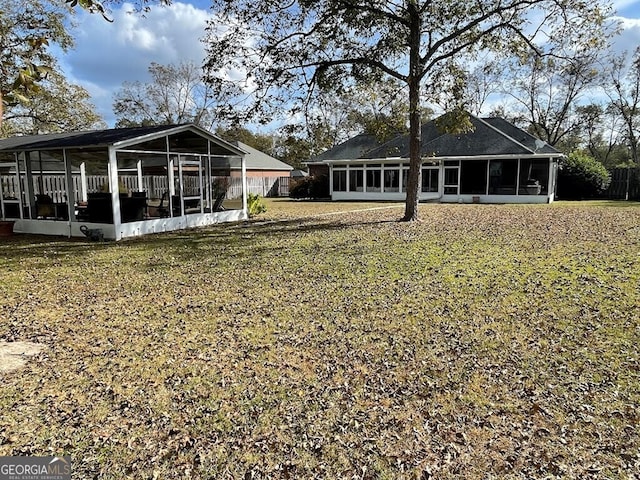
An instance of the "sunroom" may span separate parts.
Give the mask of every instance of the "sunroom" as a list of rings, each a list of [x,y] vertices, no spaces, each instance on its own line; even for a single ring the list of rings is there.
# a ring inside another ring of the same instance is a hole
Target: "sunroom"
[[[470,115],[471,129],[465,133],[453,134],[440,132],[437,119],[423,125],[421,136],[421,182],[418,199],[425,201],[476,203],[549,203],[554,200],[558,163],[563,154],[549,145],[501,118],[480,118]],[[383,143],[369,135],[361,134],[317,156],[308,163],[318,175],[328,174],[332,200],[405,201],[409,165],[409,135],[399,135]]]
[[[523,158],[498,157],[478,158],[444,159],[424,158],[421,169],[421,183],[418,197],[422,201],[477,203],[548,203],[554,200],[555,181],[557,170],[557,158],[545,156]],[[330,170],[330,189],[333,200],[404,201],[405,197],[409,165],[407,161],[401,162],[397,159],[378,159],[373,161],[329,162]]]
[[[0,210],[2,219],[14,221],[13,232],[67,236],[71,237],[90,236],[115,240],[147,234],[203,226],[215,223],[247,219],[246,196],[246,173],[243,150],[194,125],[173,126],[157,126],[18,137],[0,140]],[[241,178],[232,178],[231,171],[240,169]]]

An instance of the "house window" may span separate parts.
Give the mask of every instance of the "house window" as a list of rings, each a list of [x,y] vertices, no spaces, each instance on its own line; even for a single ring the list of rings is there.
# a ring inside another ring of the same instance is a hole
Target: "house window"
[[[518,194],[525,195],[548,194],[549,172],[549,159],[520,159],[520,166],[519,187]]]
[[[390,165],[385,167],[384,174],[384,192],[400,192],[400,165]]]
[[[460,190],[461,194],[485,194],[487,186],[487,168],[488,162],[485,160],[466,160],[461,162],[460,185]]]
[[[491,160],[489,163],[489,194],[500,195],[516,195],[517,170],[518,164],[517,160]]]
[[[366,192],[381,192],[381,165],[367,165],[366,170]]]
[[[423,193],[434,192],[438,192],[438,186],[439,168],[422,168],[422,183],[421,190]],[[457,184],[457,178],[456,180],[456,186]]]
[[[334,168],[333,175],[333,191],[340,192],[347,192],[347,170],[335,170]]]
[[[354,192],[363,192],[364,188],[364,171],[361,169],[349,169],[349,191]]]
[[[455,166],[445,166],[444,171],[444,184],[443,186],[445,195],[457,195],[458,193],[459,167]]]

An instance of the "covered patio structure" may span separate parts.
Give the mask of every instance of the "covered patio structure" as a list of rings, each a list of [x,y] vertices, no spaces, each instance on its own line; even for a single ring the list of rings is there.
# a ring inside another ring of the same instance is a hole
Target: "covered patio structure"
[[[247,219],[246,169],[243,150],[192,124],[172,126],[156,126],[17,137],[0,140],[0,218],[15,221],[14,232],[78,237],[92,231],[107,239],[117,240],[151,233],[171,231],[223,222]],[[241,171],[241,189],[231,187],[230,170]]]

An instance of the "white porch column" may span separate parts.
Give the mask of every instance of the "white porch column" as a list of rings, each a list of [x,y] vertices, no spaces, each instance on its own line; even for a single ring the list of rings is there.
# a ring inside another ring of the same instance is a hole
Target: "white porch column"
[[[246,162],[245,157],[243,154],[241,157],[241,166],[242,188],[242,204],[243,212],[248,215],[247,192],[247,188],[246,166]]]
[[[67,156],[67,150],[63,148],[63,159],[65,171],[65,186],[67,193],[67,213],[69,229],[69,239],[72,236],[71,231],[71,222],[75,221],[75,195],[73,183],[72,172],[72,168],[71,163]]]
[[[25,164],[26,183],[25,188],[26,202],[28,209],[28,218],[33,219],[35,215],[33,214],[35,209],[35,195],[33,185],[33,175],[31,163],[31,152],[25,152],[24,158]]]
[[[548,159],[549,163],[549,167],[547,191],[547,197],[549,203],[554,202],[555,198],[557,179],[558,165],[557,161],[554,161],[554,158],[551,157]]]
[[[333,185],[333,168],[334,168],[333,164],[330,164],[329,167],[329,180],[330,196],[333,197],[334,186]]]
[[[108,163],[109,167],[108,171],[109,175],[109,184],[110,188],[113,218],[114,232],[116,241],[121,239],[122,237],[120,229],[121,225],[121,210],[119,198],[118,172],[116,151],[111,147],[108,148]]]
[[[81,201],[85,203],[87,202],[87,197],[88,199],[87,192],[88,188],[87,187],[86,164],[85,161],[80,164],[80,183]]]
[[[143,178],[142,165],[142,161],[138,160],[136,164],[137,169],[138,183],[138,190],[139,192],[144,190]]]

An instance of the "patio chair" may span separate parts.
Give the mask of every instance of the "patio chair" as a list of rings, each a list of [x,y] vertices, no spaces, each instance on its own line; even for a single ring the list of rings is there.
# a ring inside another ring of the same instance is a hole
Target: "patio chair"
[[[49,195],[43,194],[36,194],[36,216],[39,218],[50,218],[55,216],[54,203],[52,199]]]
[[[165,200],[168,200],[168,196],[169,192],[165,191],[162,196],[161,199],[160,203],[157,208],[158,216],[159,214],[160,218],[165,218],[169,217],[169,207],[164,205]]]
[[[212,212],[220,211],[224,211],[225,210],[223,206],[222,205],[225,199],[226,195],[226,191],[221,193],[216,197],[212,210]]]

